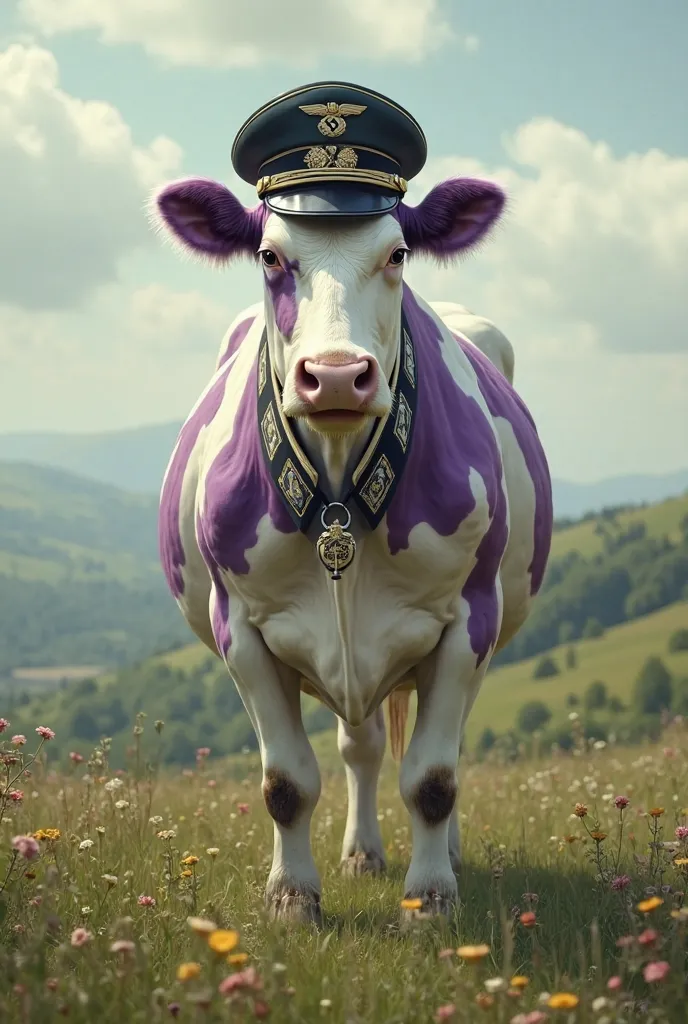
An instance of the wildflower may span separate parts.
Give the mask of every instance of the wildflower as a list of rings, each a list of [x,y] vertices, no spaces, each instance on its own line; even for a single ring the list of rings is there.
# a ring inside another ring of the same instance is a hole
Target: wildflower
[[[105,828],[101,826],[97,826],[95,829],[96,833],[100,835],[101,836],[105,834]]]
[[[402,909],[412,911],[422,910],[422,899],[418,898],[406,898],[402,900],[400,905]]]
[[[234,953],[227,956],[227,963],[233,966],[242,966],[248,962],[249,957],[247,953]],[[274,971],[274,964],[273,969]]]
[[[167,830],[161,830],[156,833],[157,838],[168,841],[176,838],[177,832],[172,829]]]
[[[582,818],[586,817],[588,813],[588,809],[587,806],[581,803],[576,803],[574,810],[574,813],[577,817]]]
[[[15,734],[11,739],[11,744],[16,747],[22,746],[26,744],[26,737],[22,734]]]
[[[39,854],[39,847],[35,837],[23,835],[16,835],[11,842],[12,848],[22,857],[28,861],[35,859]]]
[[[493,1006],[495,1001],[494,996],[485,992],[480,992],[476,994],[475,999],[476,1004],[482,1009],[486,1010]]]
[[[197,760],[201,760],[208,757],[212,749],[208,747],[199,747],[196,752],[196,756]]]
[[[520,915],[519,919],[522,925],[526,928],[531,928],[535,927],[536,923],[536,916],[535,912],[531,911],[526,911]]]
[[[656,930],[648,928],[639,934],[637,938],[638,943],[642,946],[649,946],[654,944],[660,935]]]
[[[108,888],[114,887],[118,882],[118,877],[110,874],[104,874],[100,877],[108,884]]]
[[[127,954],[133,952],[135,949],[135,943],[129,940],[121,939],[112,943],[109,950],[114,953],[120,953]]]
[[[551,995],[546,1004],[553,1009],[573,1009],[578,1005],[579,999],[575,994],[567,992],[559,992]]]
[[[625,809],[629,805],[630,801],[628,797],[622,795],[618,795],[614,800],[615,807],[620,810]]]
[[[81,948],[93,939],[93,933],[82,927],[78,927],[72,932],[70,940],[72,947],[77,948]]]
[[[648,913],[662,905],[664,901],[660,898],[656,896],[651,897],[642,901],[637,904],[637,909],[643,913]]]
[[[522,989],[526,987],[529,983],[529,977],[520,975],[514,975],[510,980],[510,984],[512,988],[518,989]]]
[[[223,995],[228,995],[235,991],[243,989],[249,989],[258,990],[262,987],[262,983],[255,968],[249,967],[243,971],[234,973],[223,980],[218,987],[218,991]]]
[[[206,849],[206,854],[212,858],[216,858],[219,854],[220,850],[216,847],[210,847]]]
[[[673,863],[674,865],[680,867],[685,867],[688,863],[688,857],[682,857],[674,858]]]
[[[547,1014],[539,1010],[535,1010],[528,1013],[517,1015],[511,1019],[511,1024],[544,1024],[548,1019]]]
[[[590,833],[591,837],[596,843],[600,843],[607,838],[607,833],[606,833],[597,830]]]
[[[643,976],[646,982],[650,983],[655,982],[661,982],[666,978],[670,971],[670,964],[665,961],[651,961],[645,965],[643,972]]]
[[[170,1002],[167,1007],[169,1013],[175,1018],[178,1016],[181,1010],[181,1005],[177,1002]]]
[[[189,869],[185,869],[180,873],[180,877],[185,878],[189,878],[193,877],[193,872]]]
[[[76,764],[81,764],[84,760],[83,756],[77,752],[73,751],[69,753],[69,757],[72,762]]]
[[[111,779],[104,784],[104,790],[108,792],[114,792],[118,789],[124,786],[124,784],[120,778],[115,777]]]
[[[35,731],[42,739],[47,740],[51,740],[55,738],[55,732],[51,728],[44,726],[38,726]]]
[[[217,931],[217,925],[212,921],[204,918],[196,917],[187,917],[187,923],[197,936],[206,936]]]
[[[618,974],[609,978],[607,982],[607,988],[611,991],[618,991],[622,986],[622,979]]]
[[[627,875],[620,875],[611,880],[610,886],[613,891],[624,891],[631,883],[631,878]]]
[[[137,902],[139,906],[148,907],[156,907],[156,899],[152,896],[141,894],[138,898]]]
[[[61,836],[61,830],[53,828],[49,828],[47,829],[40,829],[32,835],[34,838],[40,841],[58,841]]]
[[[611,1005],[610,1001],[604,996],[599,996],[592,1001],[591,1007],[594,1013],[598,1013],[605,1009]]]
[[[181,860],[181,863],[188,866],[194,865],[199,862],[199,858],[194,855],[189,855]]]
[[[87,838],[80,842],[79,846],[79,850],[81,851],[90,849],[94,844],[94,840]]]
[[[237,808],[240,814],[244,815],[249,813],[250,808],[249,804],[245,803],[238,803]]]
[[[9,799],[16,803],[20,803],[23,801],[24,795],[23,791],[17,790],[11,790],[8,795],[9,795]]]
[[[450,1003],[439,1007],[435,1012],[434,1018],[437,1022],[441,1022],[449,1020],[453,1017],[456,1011],[456,1004]]]
[[[688,921],[688,907],[681,907],[678,909],[672,910],[670,913],[671,917],[677,920],[682,921]]]
[[[196,962],[186,962],[180,964],[177,968],[176,975],[177,979],[182,982],[193,980],[199,976],[201,972],[201,965]]]
[[[83,906],[80,911],[81,915],[85,917],[89,916],[92,912],[92,908],[89,906]]]
[[[649,813],[653,818],[657,819],[663,815],[666,810],[662,807],[655,807],[650,809]]]
[[[321,999],[319,1004],[322,1009],[330,1009],[332,1006],[332,1002],[330,999],[324,998]]]
[[[209,934],[207,939],[209,948],[218,954],[225,955],[231,952],[239,944],[239,933],[234,930],[217,929]]]
[[[118,810],[124,810],[130,806],[129,801],[125,800],[126,799],[122,799],[115,802],[115,808]]]
[[[675,830],[675,835],[678,840],[684,840],[688,839],[688,826],[677,826]]]
[[[270,1008],[268,1004],[261,1000],[254,1000],[253,1007],[253,1013],[255,1017],[261,1019],[267,1017],[270,1012]]]
[[[489,954],[490,950],[489,946],[485,944],[479,944],[477,945],[464,945],[457,948],[457,955],[468,962],[476,962],[482,959]]]
[[[455,952],[454,948],[446,948],[439,951],[438,955],[438,959],[443,960],[450,959],[454,956]]]
[[[496,978],[485,979],[484,986],[486,991],[492,994],[503,991],[507,988],[507,984],[504,978],[500,977],[494,977]]]

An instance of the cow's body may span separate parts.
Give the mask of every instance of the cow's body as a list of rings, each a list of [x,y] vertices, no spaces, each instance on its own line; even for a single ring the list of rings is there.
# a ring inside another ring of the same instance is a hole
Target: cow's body
[[[415,728],[401,765],[400,788],[413,823],[414,843],[405,892],[433,908],[455,898],[459,843],[456,819],[456,770],[464,725],[492,655],[522,626],[544,573],[551,539],[552,511],[549,471],[532,419],[512,387],[513,355],[509,341],[489,322],[450,302],[430,307],[402,281],[403,245],[438,246],[417,214],[403,229],[399,218],[386,216],[336,231],[243,212],[241,243],[267,250],[265,301],[238,316],[223,342],[213,378],[182,429],[163,484],[160,523],[161,556],[169,585],[193,631],[227,663],[257,733],[263,762],[265,801],[275,824],[275,850],[267,897],[278,914],[317,914],[320,885],[310,848],[309,825],[321,789],[318,768],[301,720],[300,691],[312,692],[339,717],[338,745],[347,767],[349,810],[342,858],[348,870],[374,870],[385,864],[376,811],[377,780],[386,742],[381,702],[415,687],[419,699]],[[289,428],[336,500],[378,420],[397,413],[391,383],[398,358],[402,306],[415,347],[416,423],[399,484],[381,522],[373,530],[353,505],[351,530],[358,546],[353,562],[335,582],[320,561],[314,544],[322,528],[317,516],[306,533],[296,527],[271,476],[261,446],[257,390],[259,349],[265,332],[279,387],[283,429]],[[214,223],[218,185],[170,185],[173,202],[164,212],[176,235],[198,250],[231,231]],[[455,249],[464,247],[494,219],[492,186],[480,185],[481,193],[449,197],[449,237]],[[398,734],[405,720],[393,715]]]

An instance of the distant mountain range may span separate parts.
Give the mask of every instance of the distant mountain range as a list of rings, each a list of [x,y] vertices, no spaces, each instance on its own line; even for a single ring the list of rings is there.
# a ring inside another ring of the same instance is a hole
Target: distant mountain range
[[[181,423],[169,422],[124,430],[92,434],[46,433],[21,433],[0,435],[0,459],[15,462],[26,462],[69,471],[90,479],[142,494],[158,494],[167,463],[172,452]],[[557,479],[553,481],[555,511],[557,518],[574,518],[611,506],[657,502],[682,493],[688,489],[688,468],[670,474],[642,474],[614,477],[584,484]]]

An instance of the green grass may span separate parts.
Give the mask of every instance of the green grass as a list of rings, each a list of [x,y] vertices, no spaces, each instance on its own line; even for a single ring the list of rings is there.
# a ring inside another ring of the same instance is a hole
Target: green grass
[[[653,821],[646,811],[657,805],[665,807],[658,838],[671,839],[676,824],[688,822],[688,743],[675,729],[662,740],[677,751],[669,761],[659,747],[632,751],[579,749],[579,756],[532,763],[466,765],[462,772],[460,811],[464,852],[458,912],[448,921],[417,920],[400,930],[400,905],[412,839],[392,766],[384,767],[378,807],[389,872],[382,878],[344,879],[338,871],[347,800],[341,764],[323,772],[323,792],[312,826],[313,850],[323,880],[323,930],[288,929],[267,919],[261,899],[272,853],[272,825],[263,806],[254,758],[207,764],[190,774],[153,777],[132,767],[114,794],[104,788],[110,775],[104,763],[48,775],[39,762],[32,765],[31,798],[12,806],[0,833],[0,883],[10,875],[0,902],[0,1018],[10,1024],[31,1021],[119,1024],[178,1019],[183,1022],[252,1021],[269,1009],[272,1021],[430,1024],[439,1006],[454,1005],[452,1022],[502,1024],[537,1008],[543,993],[570,992],[581,1000],[574,1016],[548,1012],[547,1020],[585,1024],[599,1019],[592,1000],[609,997],[608,1021],[683,1021],[686,926],[671,916],[688,884],[667,850],[646,859]],[[186,924],[188,914],[201,915],[239,933],[238,949],[258,973],[261,989],[248,988],[228,1004],[217,990],[223,980],[239,969],[220,958]],[[60,839],[42,842],[34,878],[22,877],[24,862],[11,866],[10,837],[42,828],[59,828]],[[496,994],[492,1005],[479,1009],[475,1001],[487,978],[524,975],[530,980],[522,995]],[[620,935],[639,934],[650,923],[660,935],[655,945],[622,950],[615,943]],[[465,943],[488,943],[490,955],[473,967],[450,951]],[[662,905],[645,918],[635,907],[649,887],[669,886]],[[671,964],[666,981],[648,985],[641,970],[650,959]],[[608,798],[620,792],[631,798],[622,841],[617,843],[619,815]],[[649,1004],[620,1012],[628,996],[607,992],[607,979],[620,974],[624,992]],[[175,975],[181,962],[198,962],[200,976],[183,984]],[[73,948],[69,939],[77,926],[87,928],[93,939],[83,948]],[[595,864],[596,846],[585,830],[598,824],[607,835]],[[631,878],[623,895],[611,890],[610,878],[623,872]],[[534,909],[537,927],[526,930],[518,915]],[[590,807],[585,821],[570,816],[577,800]],[[200,858],[185,879],[181,859],[190,853]],[[141,893],[155,898],[155,908],[138,905]],[[112,943],[131,942],[131,952],[113,952]],[[174,829],[171,841],[155,837],[159,829]]]
[[[646,507],[619,513],[616,520],[620,528],[625,529],[639,522],[645,522],[648,536],[658,538],[667,535],[673,542],[680,538],[680,523],[688,513],[688,494]],[[594,532],[599,519],[594,519],[580,523],[557,532],[553,535],[550,559],[556,560],[575,550],[586,558],[591,558],[603,551],[602,538]]]

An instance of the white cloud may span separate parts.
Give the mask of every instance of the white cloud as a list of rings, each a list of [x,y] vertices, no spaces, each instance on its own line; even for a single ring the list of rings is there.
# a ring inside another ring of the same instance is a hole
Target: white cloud
[[[150,187],[178,173],[182,151],[172,140],[160,136],[144,147],[137,146],[119,112],[108,103],[81,100],[60,89],[58,64],[51,53],[36,46],[13,44],[0,54],[0,166],[5,187],[0,193],[0,220],[5,257],[0,278],[0,300],[31,308],[65,308],[87,295],[94,287],[115,278],[120,260],[139,246],[154,244],[142,207]]]
[[[101,41],[112,44],[133,43],[141,45],[150,54],[177,65],[248,67],[274,61],[295,65],[311,64],[329,55],[347,55],[359,57],[420,59],[453,37],[436,0],[370,0],[264,0],[255,4],[242,0],[43,0],[19,0],[19,12],[30,25],[47,35],[80,30],[96,30]]]

